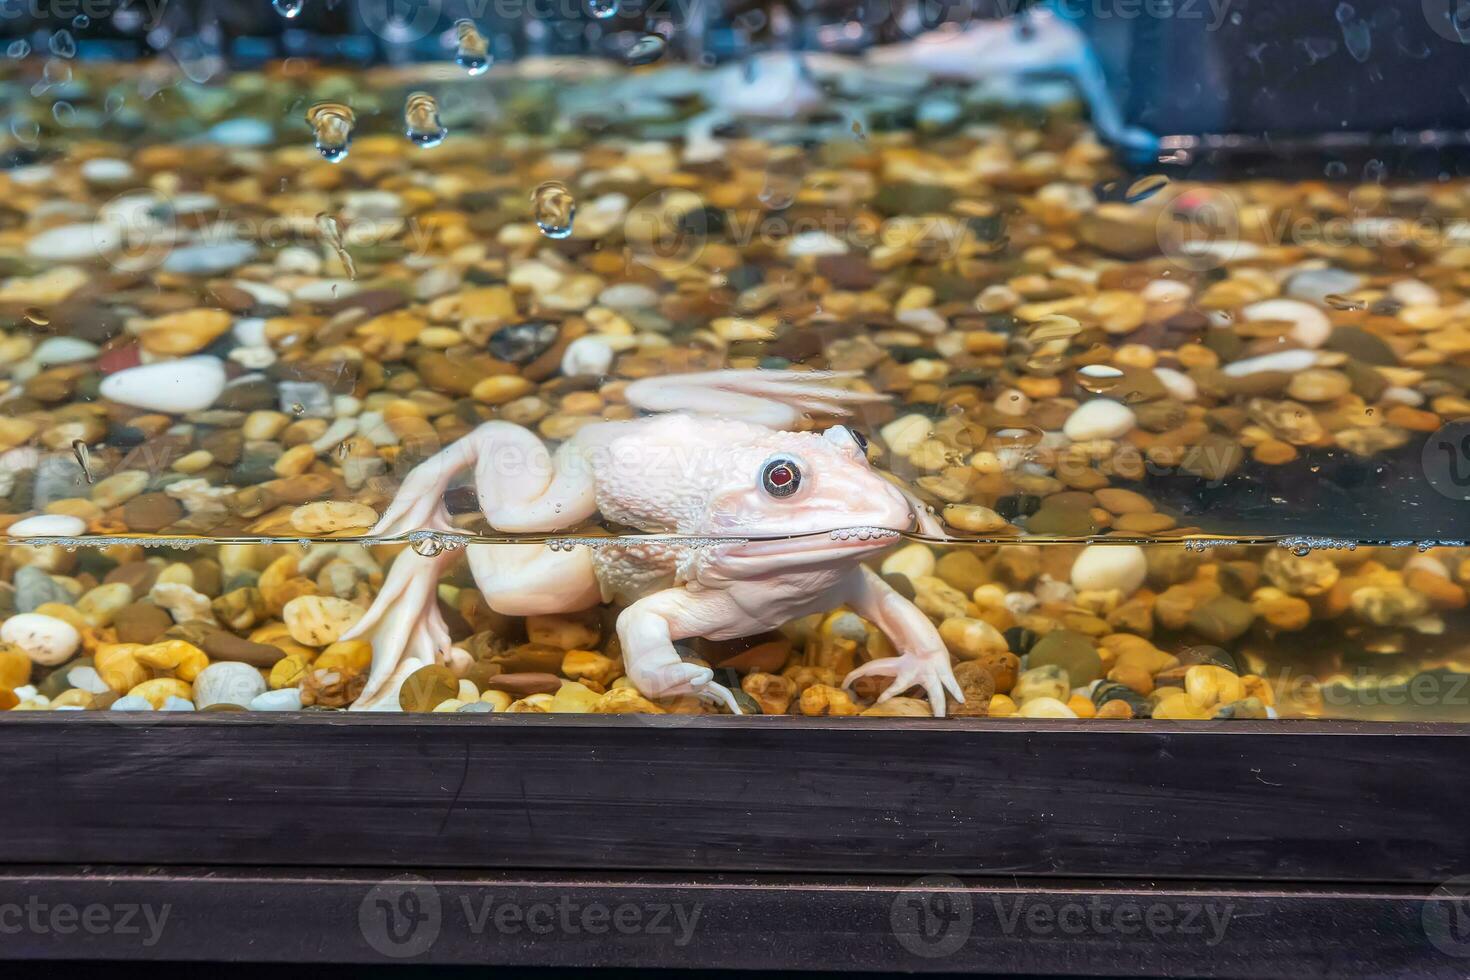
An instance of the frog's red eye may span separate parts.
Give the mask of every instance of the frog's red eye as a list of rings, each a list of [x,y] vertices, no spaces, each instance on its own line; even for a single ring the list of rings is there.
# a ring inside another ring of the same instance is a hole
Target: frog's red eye
[[[761,485],[769,495],[779,498],[789,497],[796,492],[800,485],[801,479],[800,470],[793,461],[783,458],[777,458],[766,463],[761,474]]]

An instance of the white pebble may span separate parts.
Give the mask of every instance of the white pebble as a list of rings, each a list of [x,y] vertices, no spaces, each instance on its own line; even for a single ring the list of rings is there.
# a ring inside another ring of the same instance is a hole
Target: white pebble
[[[1068,417],[1063,427],[1064,435],[1076,442],[1118,438],[1132,430],[1136,424],[1136,417],[1132,410],[1118,402],[1100,398],[1083,403]]]
[[[126,695],[113,702],[110,709],[114,711],[154,711],[152,704],[144,697],[140,695]]]
[[[1331,335],[1332,329],[1330,320],[1322,310],[1308,303],[1290,299],[1271,299],[1251,304],[1242,311],[1245,318],[1251,321],[1281,321],[1293,323],[1288,336],[1305,347],[1314,349],[1322,346]]]
[[[1134,545],[1092,545],[1085,547],[1074,562],[1070,577],[1073,586],[1079,591],[1107,591],[1116,589],[1126,596],[1132,595],[1143,583],[1147,574],[1147,563],[1143,549]]]
[[[905,457],[930,437],[935,426],[932,420],[920,414],[908,414],[900,417],[881,427],[879,431],[882,439],[891,452]]]
[[[1155,367],[1154,371],[1155,375],[1172,397],[1184,402],[1193,402],[1198,396],[1198,387],[1195,381],[1187,375],[1174,369],[1165,367]]]
[[[44,514],[23,519],[11,525],[7,532],[10,537],[17,538],[42,537],[73,537],[85,533],[87,525],[82,519],[74,516],[54,514]]]
[[[96,345],[80,339],[63,336],[56,336],[45,339],[33,352],[32,358],[39,366],[55,366],[76,363],[93,359],[98,355],[99,349]]]
[[[124,183],[133,179],[135,172],[131,164],[125,160],[114,158],[94,158],[83,163],[80,169],[81,175],[89,182],[107,185]]]
[[[104,223],[92,224],[71,224],[49,229],[33,237],[26,245],[26,252],[30,257],[46,261],[68,262],[103,258],[114,253],[120,248],[122,241],[121,232],[117,227]]]
[[[34,662],[43,666],[53,666],[63,663],[75,653],[81,641],[78,631],[64,620],[38,613],[24,613],[9,617],[0,628],[0,641],[18,647]]]
[[[277,690],[267,691],[254,697],[248,704],[249,711],[294,711],[301,710],[302,704],[299,688],[291,687]]]
[[[165,711],[196,711],[195,704],[189,700],[175,695],[171,695],[166,698],[164,703],[160,710]]]
[[[1225,366],[1222,370],[1223,374],[1230,377],[1243,377],[1262,372],[1273,372],[1294,373],[1305,370],[1316,364],[1317,356],[1315,352],[1307,350],[1287,350],[1236,361]]]
[[[1390,297],[1406,306],[1440,306],[1440,294],[1436,289],[1419,280],[1410,279],[1394,283],[1388,290]]]
[[[266,319],[258,317],[247,317],[236,320],[231,328],[232,335],[239,344],[250,347],[267,346],[268,342],[266,336]]]
[[[96,669],[90,666],[81,666],[70,669],[66,675],[66,680],[72,687],[86,691],[93,694],[101,694],[106,693],[111,689],[101,678]]]
[[[1151,303],[1166,303],[1183,302],[1189,299],[1192,291],[1189,285],[1178,280],[1166,279],[1156,279],[1147,283],[1141,292],[1142,298]]]
[[[846,243],[826,232],[820,231],[808,231],[797,235],[790,239],[785,250],[788,258],[835,256],[846,254],[850,249]]]
[[[103,379],[99,389],[102,397],[121,404],[153,411],[178,414],[202,410],[212,405],[224,389],[226,378],[223,362],[212,356],[196,356],[135,367],[116,372]]]
[[[561,372],[567,376],[601,376],[607,374],[613,362],[614,351],[612,346],[606,338],[593,335],[587,335],[572,341],[565,350],[561,364]]]
[[[228,661],[218,661],[204,668],[195,679],[193,689],[195,703],[201,709],[220,703],[236,704],[242,707],[248,706],[254,699],[266,692],[267,686],[258,669],[247,664]]]
[[[1424,404],[1425,398],[1423,394],[1414,389],[1401,386],[1392,386],[1385,389],[1380,396],[1384,400],[1404,404],[1413,407],[1418,407]]]

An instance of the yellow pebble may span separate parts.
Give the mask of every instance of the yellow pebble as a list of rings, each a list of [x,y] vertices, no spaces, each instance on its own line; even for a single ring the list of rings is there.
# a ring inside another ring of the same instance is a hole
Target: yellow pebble
[[[209,663],[208,657],[202,650],[183,640],[172,639],[142,647],[134,652],[135,659],[144,666],[173,671],[176,677],[191,683]]]
[[[987,714],[991,717],[1009,717],[1016,714],[1017,706],[1009,696],[1002,694],[992,696],[987,709]]]
[[[48,616],[65,621],[80,632],[90,627],[84,616],[74,608],[65,604],[53,602],[48,602],[36,607],[33,611],[36,614]]]
[[[492,711],[502,712],[508,709],[513,700],[508,693],[498,690],[489,690],[480,695],[479,700],[492,706]]]
[[[338,670],[348,672],[359,672],[369,669],[372,657],[372,646],[368,640],[354,640],[338,641],[325,648],[312,664],[316,667]]]
[[[160,677],[147,680],[128,690],[127,695],[143,697],[157,710],[162,708],[168,697],[173,696],[189,700],[193,694],[191,685],[177,678]]]
[[[552,698],[547,710],[554,713],[590,713],[602,697],[576,681],[563,681],[560,688]]]
[[[269,686],[274,690],[299,686],[304,679],[310,666],[310,659],[298,653],[293,653],[276,662],[271,669],[269,677]]]
[[[317,451],[309,444],[304,443],[293,447],[282,454],[276,461],[272,468],[279,477],[290,477],[302,475],[308,470],[315,460]]]
[[[136,660],[135,652],[143,647],[139,644],[100,644],[94,655],[94,666],[103,682],[120,695],[148,679],[148,671]]]
[[[52,707],[68,707],[72,706],[86,708],[92,703],[94,697],[90,692],[79,689],[70,689],[63,692],[51,701]]]

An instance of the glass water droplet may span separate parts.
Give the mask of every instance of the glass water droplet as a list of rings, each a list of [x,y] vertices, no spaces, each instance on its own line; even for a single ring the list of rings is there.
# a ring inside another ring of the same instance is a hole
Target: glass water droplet
[[[306,111],[306,119],[313,129],[316,147],[326,160],[335,163],[345,159],[355,123],[355,114],[351,108],[338,102],[319,102]]]
[[[21,39],[11,42],[7,49],[7,56],[11,58],[23,58],[30,54],[31,49],[30,44],[26,41]]]
[[[421,148],[428,149],[439,145],[447,135],[447,131],[439,120],[439,107],[433,96],[427,92],[413,92],[408,96],[405,106],[404,116],[406,128],[405,133],[408,139]]]
[[[457,49],[455,62],[472,76],[480,75],[486,71],[490,65],[489,42],[472,20],[466,18],[456,21],[455,26]]]
[[[345,246],[339,224],[333,216],[324,212],[317,215],[317,224],[322,240],[331,247],[342,263],[350,280],[356,280],[355,262]]]
[[[572,232],[577,202],[562,181],[551,180],[543,183],[533,192],[532,199],[533,217],[539,229],[549,238],[558,240],[567,238]]]
[[[304,0],[272,0],[272,4],[277,13],[288,19],[295,19],[300,15],[304,8]]]
[[[642,37],[630,47],[624,58],[625,63],[630,66],[638,66],[650,64],[660,59],[666,51],[667,44],[664,38],[657,34],[647,34]]]
[[[619,13],[619,0],[586,0],[586,6],[589,13],[596,19],[605,20],[613,17]]]
[[[79,30],[90,26],[90,17],[86,14],[77,14],[72,21],[73,27]]]

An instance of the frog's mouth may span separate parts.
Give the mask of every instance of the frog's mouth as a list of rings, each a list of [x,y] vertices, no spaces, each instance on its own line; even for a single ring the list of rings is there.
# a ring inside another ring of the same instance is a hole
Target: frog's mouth
[[[851,559],[856,552],[879,550],[890,546],[900,539],[902,533],[891,528],[875,527],[860,527],[818,532],[784,538],[752,540],[744,542],[728,552],[726,557],[742,559],[778,559],[790,566],[818,565]]]

